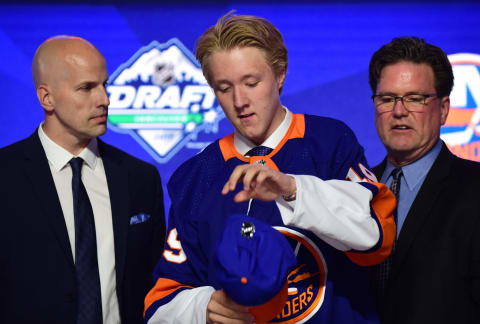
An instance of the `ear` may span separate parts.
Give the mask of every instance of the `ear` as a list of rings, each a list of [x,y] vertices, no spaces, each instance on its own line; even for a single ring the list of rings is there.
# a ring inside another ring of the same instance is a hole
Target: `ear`
[[[280,89],[282,88],[285,80],[286,74],[286,73],[285,69],[282,69],[277,75],[276,77],[278,86],[279,90]]]
[[[450,101],[449,96],[444,96],[446,97],[441,98],[440,108],[441,112],[441,125],[444,125],[447,119],[449,111],[450,105]]]
[[[50,112],[54,110],[54,99],[50,90],[48,86],[46,85],[41,85],[36,89],[38,99],[41,105],[45,110]]]

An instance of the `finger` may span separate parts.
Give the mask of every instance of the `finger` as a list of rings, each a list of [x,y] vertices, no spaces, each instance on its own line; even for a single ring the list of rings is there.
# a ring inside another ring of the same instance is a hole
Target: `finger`
[[[225,184],[222,190],[222,194],[226,194],[231,191],[235,190],[237,184],[241,179],[243,176],[245,168],[249,166],[247,165],[241,165],[236,167]]]
[[[239,323],[252,323],[254,319],[254,316],[248,312],[248,308],[237,303],[227,296],[223,290],[221,290],[213,293],[210,301],[207,306],[207,319],[209,323],[215,322],[222,323],[230,323],[234,324]]]
[[[244,170],[243,181],[243,185],[245,190],[252,190],[255,186],[254,182],[258,174],[262,172],[262,166],[253,165]]]
[[[259,174],[256,180],[257,189],[258,187],[262,192],[266,192],[276,196],[290,194],[296,191],[296,185],[295,178],[277,171],[271,170],[270,172],[266,173]]]
[[[235,176],[232,172],[232,174],[228,180],[225,184],[222,189],[222,194],[225,195],[229,193],[230,191],[234,191],[238,182],[238,181],[242,180],[240,179],[241,175],[239,176],[235,174]]]
[[[213,293],[211,297],[211,301],[215,304],[219,304],[235,311],[244,312],[248,312],[248,307],[242,305],[237,303],[232,299],[228,296],[224,290],[218,290]]]
[[[243,190],[239,192],[234,196],[234,202],[242,202],[247,201],[253,198],[253,191],[247,190]]]
[[[256,186],[260,186],[264,185],[264,184],[267,179],[272,180],[274,180],[274,175],[272,170],[267,167],[264,168],[267,170],[262,170],[262,172],[259,172],[259,173],[256,178]]]
[[[230,192],[229,188],[229,184],[227,181],[223,187],[221,193],[224,195],[228,194],[229,190]]]

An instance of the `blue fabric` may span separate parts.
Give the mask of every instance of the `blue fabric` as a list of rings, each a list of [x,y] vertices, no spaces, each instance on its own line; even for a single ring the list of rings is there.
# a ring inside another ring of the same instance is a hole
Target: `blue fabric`
[[[141,213],[130,217],[130,225],[132,225],[142,223],[147,221],[151,216],[151,215],[143,213]]]
[[[273,149],[265,146],[256,146],[248,151],[245,155],[248,156],[263,156],[267,155],[273,151]]]
[[[438,155],[442,146],[442,142],[440,139],[437,143],[428,153],[418,160],[408,165],[402,167],[402,175],[400,178],[400,188],[399,197],[396,210],[397,226],[397,238],[399,235],[402,227],[411,206],[426,176]],[[391,173],[396,167],[387,160],[387,164],[380,181],[390,187],[392,180]]]
[[[221,194],[222,188],[236,167],[246,163],[234,157],[225,161],[217,140],[182,165],[172,176],[168,184],[169,193],[172,200],[167,232],[177,229],[179,240],[187,258],[183,263],[170,262],[163,257],[155,269],[154,278],[166,278],[193,287],[210,286],[221,289],[214,275],[214,260],[217,247],[229,216],[233,214],[245,214],[249,208],[248,202],[237,203],[232,199],[242,186],[238,185],[236,190],[226,195]],[[378,324],[378,318],[368,278],[368,268],[356,265],[341,251],[337,250],[308,231],[285,225],[282,220],[276,203],[253,200],[250,207],[249,216],[275,227],[285,236],[295,253],[298,267],[289,274],[288,280],[289,296],[284,309],[273,322],[298,322],[302,316],[309,316],[307,323],[317,324],[336,323]],[[367,167],[362,148],[351,131],[344,123],[328,118],[305,115],[305,137],[291,138],[270,158],[280,171],[290,174],[314,175],[324,180],[345,178],[350,169],[360,175],[359,162]],[[171,300],[175,291],[150,307],[146,315],[153,313],[155,309]],[[378,193],[376,187],[362,183],[374,196]],[[167,243],[165,248],[177,254]],[[263,254],[266,259],[270,257],[267,252]]]
[[[81,179],[81,170],[83,163],[82,158],[74,158],[69,162],[72,169],[72,187],[74,211],[75,233],[75,265],[77,284],[77,294],[78,298],[77,307],[77,324],[99,324],[103,323],[100,284],[98,265],[95,226],[92,207],[85,188]]]
[[[271,226],[257,219],[236,213],[228,218],[221,239],[217,245],[216,251],[213,261],[214,265],[212,273],[219,284],[233,300],[240,304],[248,306],[256,306],[264,304],[277,295],[285,284],[289,272],[296,264],[296,258],[290,245],[284,236]],[[249,228],[253,231],[244,231]]]

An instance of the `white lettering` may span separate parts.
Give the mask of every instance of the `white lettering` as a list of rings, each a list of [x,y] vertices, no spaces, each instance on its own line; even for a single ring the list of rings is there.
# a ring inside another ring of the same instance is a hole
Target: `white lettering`
[[[209,86],[197,86],[189,85],[185,87],[180,105],[180,107],[185,108],[189,107],[192,103],[199,103],[203,98],[202,105],[203,108],[212,108],[215,98],[214,94],[212,90]]]
[[[358,174],[352,169],[354,168],[349,168],[346,178],[347,179],[353,182],[361,182],[362,180]]]
[[[375,174],[365,167],[363,164],[360,163],[358,164],[361,171],[365,176],[367,178],[373,182],[378,182],[377,178],[376,178]]]
[[[467,93],[469,88],[471,94],[475,101],[477,106],[480,106],[480,75],[478,70],[475,65],[453,65],[453,69],[455,81],[450,97],[452,107],[467,107]]]
[[[365,182],[369,180],[373,182],[378,182],[378,181],[375,175],[362,164],[358,163],[361,173],[366,177],[362,177],[358,174],[355,171],[352,167],[350,168],[349,169],[347,174],[346,179],[351,181],[354,182]]]
[[[130,86],[107,86],[107,90],[110,94],[109,98],[110,102],[109,108],[113,108],[122,109],[130,107],[135,97],[136,92],[134,87]]]
[[[155,101],[159,98],[161,91],[160,87],[151,85],[152,86],[140,86],[138,89],[137,94],[135,100],[133,104],[133,108],[154,108],[155,106]]]
[[[110,108],[119,108],[123,109],[128,108],[140,109],[145,108],[149,109],[154,108],[163,108],[167,107],[174,108],[187,108],[191,107],[193,111],[198,111],[200,103],[203,108],[211,108],[215,101],[215,96],[212,90],[209,86],[201,86],[189,85],[185,86],[183,93],[180,93],[180,88],[177,86],[169,86],[162,92],[161,87],[153,85],[143,85],[136,88],[132,86],[118,86],[112,85],[107,87],[107,91],[109,92]]]
[[[169,86],[164,92],[160,99],[156,102],[155,107],[158,108],[170,107],[175,108],[179,107],[180,99],[180,90],[178,86]]]
[[[177,263],[181,263],[186,262],[187,258],[182,248],[181,243],[178,239],[178,233],[176,229],[177,228],[175,228],[170,231],[167,241],[167,243],[171,249],[179,251],[176,254],[175,251],[170,251],[172,250],[165,249],[163,255],[166,260],[170,262]]]
[[[199,87],[195,86],[191,86],[187,85],[184,89],[181,102],[180,103],[180,107],[183,108],[188,108],[192,103],[196,103],[200,102],[201,99],[202,101],[202,93],[199,88]]]

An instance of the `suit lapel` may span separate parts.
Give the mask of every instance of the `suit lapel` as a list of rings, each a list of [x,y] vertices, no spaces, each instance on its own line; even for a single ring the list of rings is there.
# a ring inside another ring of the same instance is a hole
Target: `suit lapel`
[[[38,213],[40,217],[45,216],[47,220],[51,223],[51,227],[66,257],[73,267],[74,265],[72,251],[65,222],[58,195],[45,152],[38,136],[37,131],[26,140],[25,159],[21,162],[34,193],[39,197],[40,207],[43,213]]]
[[[99,148],[105,170],[110,198],[114,237],[117,287],[119,288],[123,277],[127,245],[127,236],[129,223],[129,213],[128,175],[128,170],[117,155],[115,151],[111,149],[108,145],[99,140]],[[120,293],[119,289],[117,288],[117,292]]]
[[[377,179],[379,182],[385,170],[386,166],[386,157],[380,164],[376,166],[372,169],[377,178]]]
[[[396,277],[399,273],[406,256],[414,240],[417,236],[421,228],[427,219],[432,216],[431,211],[435,204],[439,194],[447,184],[446,180],[449,174],[453,156],[444,143],[442,149],[428,174],[425,179],[415,199],[410,208],[398,238],[393,262],[394,266],[393,268],[392,277]]]

